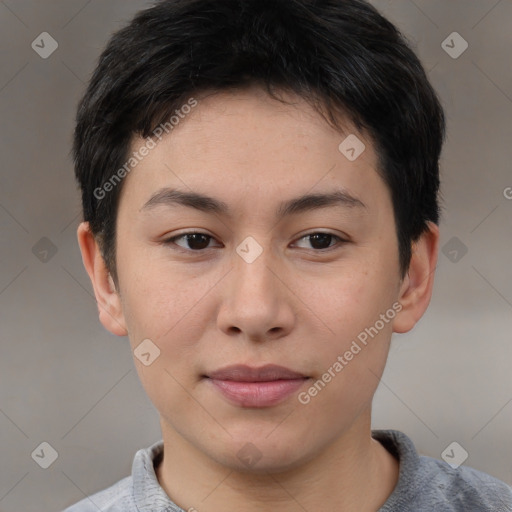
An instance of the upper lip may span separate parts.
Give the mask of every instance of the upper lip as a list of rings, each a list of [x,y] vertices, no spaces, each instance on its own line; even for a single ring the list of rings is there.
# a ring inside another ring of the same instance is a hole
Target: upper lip
[[[286,380],[306,378],[306,376],[290,369],[282,366],[271,364],[258,367],[253,367],[245,365],[234,365],[225,367],[212,372],[206,375],[211,379],[237,381],[244,382],[261,382],[279,380]]]

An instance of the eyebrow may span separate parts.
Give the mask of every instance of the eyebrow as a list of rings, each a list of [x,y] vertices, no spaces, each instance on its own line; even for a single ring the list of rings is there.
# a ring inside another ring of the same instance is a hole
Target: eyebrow
[[[307,194],[281,203],[275,213],[276,218],[280,219],[284,217],[314,210],[331,207],[338,207],[367,209],[367,207],[362,201],[345,190],[341,189],[337,189],[326,193]],[[226,216],[232,216],[229,206],[224,202],[209,196],[198,193],[169,188],[163,188],[154,194],[144,205],[140,211],[147,211],[159,206],[171,207],[179,205],[195,209],[203,212]]]

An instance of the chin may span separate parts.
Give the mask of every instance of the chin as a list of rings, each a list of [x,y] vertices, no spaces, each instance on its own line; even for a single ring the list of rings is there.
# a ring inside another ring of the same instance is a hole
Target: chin
[[[295,439],[283,430],[280,437],[276,433],[268,434],[273,429],[261,429],[257,431],[253,430],[244,435],[240,432],[229,441],[229,447],[225,445],[217,447],[216,454],[210,452],[217,461],[235,471],[245,473],[258,474],[281,473],[295,469],[314,457],[315,449],[304,444],[304,436],[300,436]]]

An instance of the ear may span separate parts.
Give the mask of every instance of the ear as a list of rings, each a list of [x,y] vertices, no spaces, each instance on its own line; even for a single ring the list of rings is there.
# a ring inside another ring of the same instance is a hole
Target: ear
[[[127,336],[127,331],[124,316],[122,309],[120,297],[115,288],[115,285],[107,269],[98,244],[94,236],[90,230],[89,223],[83,221],[79,226],[77,232],[77,236],[82,256],[82,261],[91,281],[94,291],[98,308],[99,318],[103,326],[110,332],[119,336]]]
[[[401,286],[398,300],[403,307],[395,318],[393,324],[393,332],[404,333],[410,331],[424,314],[431,300],[435,271],[438,257],[439,235],[439,229],[436,224],[429,222],[429,228],[412,247],[412,254],[410,266]]]

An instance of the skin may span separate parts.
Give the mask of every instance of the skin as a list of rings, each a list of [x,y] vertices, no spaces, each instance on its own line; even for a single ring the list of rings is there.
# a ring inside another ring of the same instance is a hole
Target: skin
[[[214,512],[227,511],[315,510],[374,511],[384,504],[397,483],[399,463],[381,444],[371,438],[371,402],[384,369],[392,333],[407,333],[422,316],[430,301],[438,252],[439,230],[435,224],[415,243],[408,275],[400,280],[397,239],[390,193],[377,172],[377,160],[371,140],[345,122],[344,134],[335,131],[304,99],[282,92],[294,105],[282,105],[255,86],[241,91],[219,93],[200,98],[198,106],[127,176],[121,195],[117,221],[117,287],[112,280],[86,222],[77,231],[84,264],[93,284],[101,323],[112,333],[129,337],[132,351],[146,338],[160,348],[160,355],[147,367],[135,356],[134,363],[147,394],[159,412],[165,449],[163,461],[156,469],[157,478],[169,497],[185,510]],[[379,316],[399,301],[402,309],[307,405],[300,404],[295,393],[277,406],[250,408],[230,404],[202,375],[230,364],[258,366],[273,362],[311,377],[299,391],[307,391],[366,328],[374,325]],[[360,199],[367,207],[329,207],[276,219],[273,213],[281,201],[314,192],[327,192],[340,187]],[[233,217],[220,216],[181,206],[161,205],[145,210],[141,207],[164,186],[199,192],[226,202],[233,211]],[[367,149],[352,163],[337,148],[350,132],[363,141]],[[253,263],[247,263],[235,250],[248,235],[254,238],[264,251]],[[208,234],[201,253],[192,249],[196,246],[184,237],[166,245],[165,239],[196,230]],[[262,457],[250,468],[236,454],[249,441]],[[304,235],[325,231],[348,241],[329,239],[321,246]],[[145,142],[134,138],[134,150]]]

